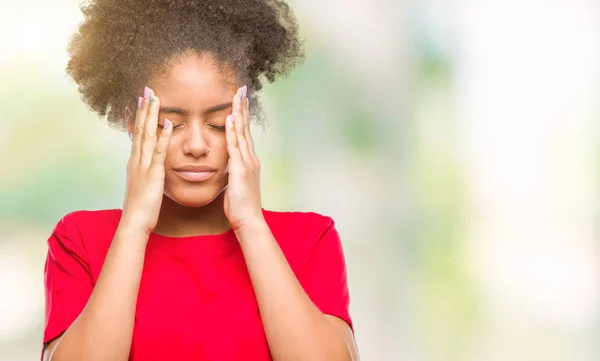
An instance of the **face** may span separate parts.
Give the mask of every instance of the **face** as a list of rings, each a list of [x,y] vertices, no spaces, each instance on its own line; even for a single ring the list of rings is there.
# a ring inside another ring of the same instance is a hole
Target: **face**
[[[223,191],[228,179],[228,156],[225,134],[225,119],[232,111],[231,100],[237,89],[234,77],[216,67],[210,57],[200,57],[196,55],[187,55],[173,63],[167,71],[151,79],[148,85],[160,99],[159,131],[166,117],[173,123],[173,130],[165,162],[165,195],[178,204],[188,207],[200,207],[209,204]]]

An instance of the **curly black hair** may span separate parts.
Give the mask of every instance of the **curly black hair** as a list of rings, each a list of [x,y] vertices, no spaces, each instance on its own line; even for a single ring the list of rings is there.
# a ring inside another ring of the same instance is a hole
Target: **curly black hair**
[[[240,84],[247,84],[253,121],[261,122],[263,117],[257,92],[261,89],[264,81],[273,82],[279,75],[286,75],[305,58],[303,44],[299,37],[297,21],[291,9],[284,1],[274,0],[94,0],[82,2],[81,9],[84,15],[84,20],[72,37],[68,47],[70,58],[67,67],[67,73],[76,83],[84,101],[102,117],[106,116],[110,125],[125,130],[125,108],[135,109],[137,95],[151,76],[164,69],[176,57],[190,51],[203,55],[209,54],[214,58],[221,69],[231,69]]]

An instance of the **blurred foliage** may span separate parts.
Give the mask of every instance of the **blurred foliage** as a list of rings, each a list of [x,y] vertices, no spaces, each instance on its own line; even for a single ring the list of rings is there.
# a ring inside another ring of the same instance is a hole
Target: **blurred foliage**
[[[378,135],[385,132],[384,122],[362,102],[355,96],[355,86],[346,74],[335,69],[336,65],[330,54],[323,49],[311,48],[309,56],[304,64],[299,67],[286,79],[269,86],[265,94],[273,105],[278,116],[285,120],[280,122],[279,134],[285,141],[291,151],[310,147],[311,143],[317,142],[326,149],[341,146],[348,152],[350,157],[368,156],[378,152]]]

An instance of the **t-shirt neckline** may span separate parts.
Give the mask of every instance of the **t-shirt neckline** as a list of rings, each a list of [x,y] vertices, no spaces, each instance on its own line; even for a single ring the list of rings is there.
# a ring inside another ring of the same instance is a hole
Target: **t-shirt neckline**
[[[222,233],[216,234],[198,235],[179,237],[168,236],[152,232],[149,237],[148,242],[158,246],[164,246],[168,248],[173,246],[182,247],[190,247],[192,248],[210,252],[227,252],[232,250],[238,246],[237,238],[232,228]]]

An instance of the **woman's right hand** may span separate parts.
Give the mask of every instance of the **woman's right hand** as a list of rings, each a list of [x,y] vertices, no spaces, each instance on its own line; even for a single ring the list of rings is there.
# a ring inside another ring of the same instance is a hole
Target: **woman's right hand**
[[[160,135],[157,139],[158,115],[161,101],[155,96],[153,91],[146,87],[144,91],[144,97],[138,99],[138,104],[132,138],[132,148],[130,158],[127,164],[127,186],[120,227],[125,227],[130,230],[141,231],[148,235],[153,231],[157,223],[163,197],[165,172],[164,163],[172,131],[172,123],[166,118]]]

